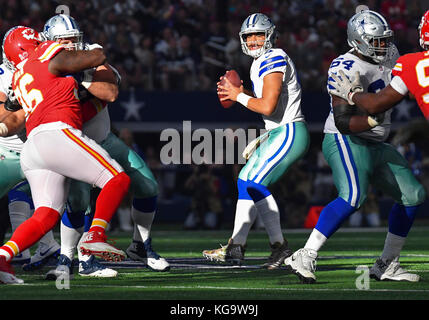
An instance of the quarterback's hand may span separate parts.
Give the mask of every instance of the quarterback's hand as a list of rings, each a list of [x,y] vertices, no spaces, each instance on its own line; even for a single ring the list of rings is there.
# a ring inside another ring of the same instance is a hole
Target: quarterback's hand
[[[243,92],[243,84],[239,87],[234,86],[231,82],[227,77],[221,77],[221,82],[220,80],[217,84],[217,92],[219,95],[223,95],[223,97],[219,99],[222,101],[228,100],[237,101],[237,97],[239,93]],[[222,85],[222,80],[226,81]]]
[[[354,93],[359,92],[363,92],[363,87],[360,81],[360,75],[358,71],[356,71],[355,75],[352,81],[348,78],[342,70],[339,71],[339,77],[335,74],[331,74],[331,76],[335,82],[330,82],[328,83],[336,89],[329,89],[328,91],[329,93],[340,97],[347,101],[350,105],[354,105],[354,102],[352,100]]]

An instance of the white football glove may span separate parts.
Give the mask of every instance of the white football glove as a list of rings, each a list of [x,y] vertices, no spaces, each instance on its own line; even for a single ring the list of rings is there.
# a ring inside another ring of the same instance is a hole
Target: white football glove
[[[99,48],[102,49],[104,48],[100,45],[95,43],[93,44],[85,43],[84,46],[84,50],[91,50]]]
[[[363,87],[360,81],[360,75],[358,71],[356,71],[355,75],[352,81],[348,78],[342,70],[339,71],[339,77],[335,74],[331,74],[331,76],[335,82],[330,82],[328,83],[336,89],[328,89],[329,93],[340,97],[347,101],[351,105],[356,104],[352,100],[353,95],[357,92],[363,92]]]

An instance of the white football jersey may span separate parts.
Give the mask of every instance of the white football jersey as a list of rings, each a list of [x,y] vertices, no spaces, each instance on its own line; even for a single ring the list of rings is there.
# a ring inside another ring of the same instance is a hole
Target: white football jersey
[[[18,134],[8,137],[0,137],[0,146],[4,147],[5,149],[12,150],[17,152],[21,152],[24,143],[26,139],[26,134],[25,129]],[[11,86],[13,73],[2,63],[0,66],[0,92],[3,92],[7,97],[8,87]]]
[[[111,130],[111,123],[109,114],[108,110],[108,106],[106,106],[91,119],[83,124],[82,132],[87,136],[99,144],[106,139]]]
[[[295,67],[289,56],[281,49],[271,49],[253,61],[250,71],[250,77],[252,84],[253,93],[256,98],[261,98],[263,90],[263,78],[268,74],[275,72],[283,72],[283,81],[282,90],[275,110],[272,115],[268,116],[262,115],[267,131],[287,123],[299,121],[304,121],[304,117],[301,110],[301,87],[297,79],[297,75]]]
[[[363,86],[364,92],[376,93],[388,85],[392,79],[391,74],[391,68],[382,65],[378,65],[367,62],[360,59],[355,55],[351,53],[353,49],[333,60],[330,66],[328,73],[328,88],[331,88],[329,82],[334,81],[331,76],[331,74],[337,74],[341,70],[346,74],[348,78],[353,79],[357,70],[360,74],[360,79]],[[386,111],[384,120],[380,125],[375,127],[370,130],[353,134],[362,138],[374,141],[385,141],[388,137],[390,131],[391,121],[391,116],[392,108],[391,110]],[[326,120],[324,129],[324,133],[339,133],[339,131],[335,125],[334,116],[332,108],[332,97],[331,99],[331,107],[328,118]]]

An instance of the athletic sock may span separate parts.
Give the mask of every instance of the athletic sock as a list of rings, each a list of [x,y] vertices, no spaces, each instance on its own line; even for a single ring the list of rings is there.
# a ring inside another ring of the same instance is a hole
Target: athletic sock
[[[315,228],[327,238],[329,238],[341,225],[356,209],[349,204],[342,198],[338,197],[327,205],[324,208],[320,214],[318,221]]]
[[[60,214],[56,210],[46,207],[39,207],[29,219],[25,221],[16,229],[11,238],[4,246],[0,247],[0,255],[5,255],[7,261],[11,259],[20,252],[34,245],[43,236],[54,227],[60,218]]]
[[[280,215],[278,207],[274,197],[270,194],[269,196],[255,203],[258,213],[261,218],[263,222],[271,244],[278,242],[282,244],[284,242],[284,238],[282,233],[280,219]]]
[[[131,212],[131,216],[134,223],[134,227],[133,240],[145,242],[150,236],[151,228],[156,211],[157,205],[157,196],[148,198],[140,199],[134,199],[133,202]]]
[[[104,234],[107,227],[111,220],[113,216],[116,212],[123,198],[128,191],[130,183],[130,179],[123,171],[113,178],[104,186],[100,192],[96,202],[96,208],[90,230],[90,232],[100,232]]]
[[[246,243],[249,232],[257,216],[258,212],[253,201],[254,200],[249,200],[239,199],[237,201],[233,232],[231,237],[234,244],[246,245]]]

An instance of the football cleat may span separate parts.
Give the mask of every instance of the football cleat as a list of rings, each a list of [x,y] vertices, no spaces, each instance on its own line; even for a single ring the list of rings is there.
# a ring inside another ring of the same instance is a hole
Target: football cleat
[[[26,264],[30,262],[31,254],[29,249],[27,249],[20,253],[18,255],[14,256],[11,262],[11,264]]]
[[[0,256],[0,283],[7,284],[21,284],[25,282],[21,279],[17,278],[14,273],[14,271],[11,265],[7,262],[5,257],[4,256]]]
[[[114,270],[106,267],[101,264],[93,255],[89,260],[85,261],[80,261],[79,264],[79,274],[80,276],[89,277],[94,277],[107,278],[116,277],[118,273]]]
[[[93,255],[101,258],[107,261],[121,261],[126,257],[125,253],[121,250],[106,242],[107,238],[105,234],[95,231],[91,231],[87,233],[85,239],[81,243],[79,247],[80,252],[84,255]]]
[[[377,280],[382,281],[384,280],[401,281],[417,282],[420,280],[420,276],[416,274],[411,273],[401,267],[399,261],[399,257],[397,257],[390,261],[386,261],[380,258],[375,261],[374,265],[370,269],[370,277]]]
[[[52,245],[48,246],[40,242],[35,254],[31,258],[29,263],[24,264],[22,268],[25,271],[33,271],[41,268],[48,263],[51,259],[55,259],[59,256],[60,252],[60,245],[55,241]]]
[[[132,260],[137,261],[141,261],[145,263],[149,269],[156,271],[167,271],[171,268],[168,262],[154,251],[151,244],[151,238],[149,238],[144,242],[134,240],[130,245],[126,251],[128,257]]]
[[[301,248],[290,256],[284,260],[284,262],[288,270],[297,275],[302,282],[302,283],[311,284],[316,282],[316,278],[314,274],[316,267],[317,251],[311,249]]]
[[[46,280],[57,280],[57,278],[62,277],[62,278],[67,277],[72,278],[73,276],[73,261],[63,254],[61,254],[58,258],[58,260],[56,268],[52,270],[48,271],[48,272],[45,277]]]
[[[280,267],[286,258],[292,255],[293,251],[289,249],[287,241],[285,240],[282,245],[280,242],[273,243],[275,244],[270,244],[270,245],[272,252],[267,262],[261,266],[269,270],[272,270],[280,268]]]
[[[232,239],[230,238],[226,246],[221,245],[221,248],[217,249],[209,250],[204,250],[202,255],[211,261],[230,262],[234,264],[241,264],[244,259],[244,257],[246,246],[238,244],[234,244]]]

